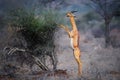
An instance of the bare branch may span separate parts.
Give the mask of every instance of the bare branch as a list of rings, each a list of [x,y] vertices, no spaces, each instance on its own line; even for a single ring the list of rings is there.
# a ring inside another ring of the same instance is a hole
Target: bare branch
[[[33,55],[30,55],[33,57],[36,64],[37,65],[43,70],[48,71],[46,70],[50,70],[49,69],[45,64],[41,62],[41,60]],[[11,55],[14,53],[18,51],[23,52],[32,52],[24,49],[16,48],[17,47],[13,48],[8,48],[10,49],[8,53],[6,54]],[[5,47],[4,50],[5,51],[8,47]]]
[[[50,69],[46,66],[46,65],[42,63],[40,59],[32,55],[32,56],[34,59],[36,63],[41,69],[46,71]]]

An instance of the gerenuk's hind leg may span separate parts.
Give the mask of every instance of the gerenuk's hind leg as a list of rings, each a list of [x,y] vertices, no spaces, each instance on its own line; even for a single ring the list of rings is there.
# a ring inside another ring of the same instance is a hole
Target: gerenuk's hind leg
[[[82,75],[82,63],[80,59],[80,54],[81,56],[80,49],[79,48],[75,48],[74,51],[74,56],[78,65],[78,75]]]

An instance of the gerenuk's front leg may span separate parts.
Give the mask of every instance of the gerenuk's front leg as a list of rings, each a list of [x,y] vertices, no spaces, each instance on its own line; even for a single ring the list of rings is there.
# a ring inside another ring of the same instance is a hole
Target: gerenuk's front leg
[[[67,26],[61,25],[59,26],[64,29],[68,34],[69,38],[71,37],[71,31],[69,30]]]

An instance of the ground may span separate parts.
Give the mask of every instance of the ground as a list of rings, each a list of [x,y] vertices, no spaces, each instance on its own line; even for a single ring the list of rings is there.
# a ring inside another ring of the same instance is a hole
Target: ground
[[[27,66],[23,68],[16,67],[17,70],[9,71],[9,70],[7,71],[11,74],[7,75],[0,75],[0,80],[120,80],[120,49],[118,48],[114,48],[110,46],[109,48],[105,48],[104,45],[104,38],[102,37],[96,38],[92,35],[91,31],[85,32],[80,32],[80,44],[81,54],[81,58],[83,65],[83,73],[81,77],[77,75],[77,64],[75,60],[73,55],[73,51],[70,45],[69,37],[68,36],[65,32],[64,30],[60,29],[55,33],[56,37],[55,35],[56,52],[58,60],[57,70],[55,71],[40,71],[36,66],[32,68],[34,70],[30,71],[27,67]],[[14,69],[16,68],[10,65],[7,65],[6,70],[8,69]],[[0,74],[2,74],[1,72]]]

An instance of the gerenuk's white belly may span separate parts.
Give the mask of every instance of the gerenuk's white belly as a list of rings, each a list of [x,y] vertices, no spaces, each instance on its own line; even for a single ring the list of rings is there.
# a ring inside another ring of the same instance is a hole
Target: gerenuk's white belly
[[[73,44],[73,38],[70,38],[71,47],[74,49]]]

